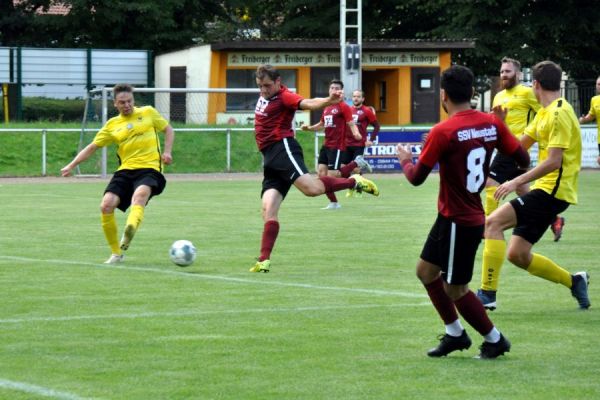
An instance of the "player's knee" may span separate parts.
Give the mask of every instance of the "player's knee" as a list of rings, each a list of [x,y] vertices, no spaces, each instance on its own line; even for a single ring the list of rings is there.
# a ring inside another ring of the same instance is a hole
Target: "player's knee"
[[[114,212],[115,206],[107,202],[105,202],[103,201],[100,206],[100,210],[102,214],[110,214]]]
[[[507,259],[513,264],[521,268],[526,268],[528,265],[528,253],[514,248],[509,248],[507,252]]]
[[[486,234],[495,234],[502,233],[500,221],[496,214],[492,213],[492,214],[486,217],[485,224],[485,230]]]

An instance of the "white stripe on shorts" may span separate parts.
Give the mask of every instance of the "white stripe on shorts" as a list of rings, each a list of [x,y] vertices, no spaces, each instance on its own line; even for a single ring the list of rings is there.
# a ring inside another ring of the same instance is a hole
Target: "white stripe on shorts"
[[[283,138],[283,140],[287,155],[297,171],[300,177],[304,174],[304,173],[297,163],[293,156],[289,147],[288,141],[287,138]]]
[[[452,281],[453,267],[454,255],[455,251],[456,231],[456,225],[453,221],[451,224],[450,241],[449,255],[448,264],[447,277],[446,281],[449,283],[453,282]]]
[[[336,157],[334,165],[334,169],[339,169],[340,165],[340,163],[339,165],[340,159],[341,151],[338,149],[336,153]]]

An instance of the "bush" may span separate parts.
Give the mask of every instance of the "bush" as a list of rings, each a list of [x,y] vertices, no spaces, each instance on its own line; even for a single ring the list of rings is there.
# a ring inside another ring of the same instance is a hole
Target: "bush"
[[[37,121],[42,120],[63,122],[61,121],[81,121],[82,119],[85,107],[85,101],[81,99],[55,99],[40,97],[23,97],[23,119],[26,121]]]

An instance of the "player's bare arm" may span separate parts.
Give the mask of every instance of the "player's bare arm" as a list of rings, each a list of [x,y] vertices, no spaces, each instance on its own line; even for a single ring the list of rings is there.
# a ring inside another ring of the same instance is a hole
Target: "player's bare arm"
[[[494,196],[498,200],[503,199],[510,193],[515,191],[518,186],[528,183],[542,177],[559,168],[560,168],[562,161],[564,149],[560,148],[553,148],[548,148],[548,158],[534,168],[512,180],[506,181],[498,187]]]
[[[323,126],[323,123],[321,122],[318,123],[313,125],[304,124],[301,126],[301,130],[306,131],[316,131],[320,130]]]
[[[412,161],[412,153],[409,145],[403,145],[399,142],[397,145],[397,157],[400,163],[404,162],[405,161]]]
[[[503,121],[505,121],[507,115],[509,110],[501,105],[497,105],[492,108],[492,112],[495,116]]]
[[[82,162],[88,159],[98,148],[97,144],[91,143],[79,152],[76,156],[71,162],[61,169],[61,176],[65,177],[69,176],[74,168]]]
[[[164,131],[165,133],[164,149],[163,153],[161,157],[163,162],[168,165],[172,163],[173,159],[172,158],[172,150],[175,134],[172,127],[168,124]]]
[[[300,103],[299,108],[303,110],[318,110],[326,107],[330,105],[336,104],[342,101],[344,95],[342,89],[337,91],[333,91],[329,96],[325,98],[321,98],[303,99]]]
[[[362,136],[358,130],[358,128],[354,122],[355,121],[348,121],[347,124],[351,131],[354,138],[354,139],[359,140],[363,139],[362,138]]]
[[[595,116],[589,113],[588,114],[579,118],[579,122],[583,124],[583,123],[587,123],[592,121],[596,119]]]

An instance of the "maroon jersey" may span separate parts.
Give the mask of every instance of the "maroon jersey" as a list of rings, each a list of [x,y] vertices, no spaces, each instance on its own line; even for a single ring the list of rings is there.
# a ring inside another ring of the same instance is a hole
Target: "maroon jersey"
[[[366,106],[362,105],[359,107],[351,107],[353,117],[354,121],[357,126],[362,138],[361,140],[356,140],[353,136],[348,138],[347,146],[353,146],[364,147],[367,139],[367,128],[369,124],[372,124],[377,121],[376,117],[372,110]]]
[[[352,112],[350,106],[343,102],[341,102],[325,108],[321,117],[321,122],[323,123],[325,135],[324,146],[333,149],[345,150],[347,145],[347,140],[346,135],[352,135],[347,123],[353,121]]]
[[[261,96],[258,100],[255,110],[255,136],[258,148],[261,150],[276,142],[280,141],[284,138],[294,136],[294,132],[292,128],[292,124],[295,113],[299,108],[299,104],[304,99],[299,95],[291,92],[282,84],[280,91],[269,99],[265,99]]]
[[[455,113],[451,118],[436,125],[431,129],[418,161],[431,169],[439,162],[440,186],[438,201],[438,210],[444,216],[450,218],[460,225],[472,226],[484,224],[485,218],[480,195],[489,174],[489,163],[495,148],[507,155],[514,153],[518,149],[520,144],[510,132],[504,123],[492,114],[487,114],[474,110],[469,110]]]

